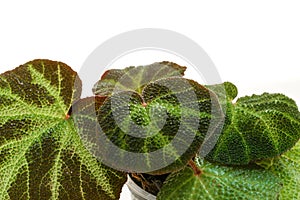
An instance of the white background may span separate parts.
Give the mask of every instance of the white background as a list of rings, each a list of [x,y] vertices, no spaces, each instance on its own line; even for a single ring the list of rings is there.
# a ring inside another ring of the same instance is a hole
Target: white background
[[[265,91],[283,93],[296,100],[300,106],[300,95],[299,91],[300,81],[300,4],[296,1],[263,1],[259,0],[245,1],[238,0],[234,1],[179,1],[169,0],[159,1],[155,0],[149,1],[87,1],[16,1],[0,2],[0,73],[13,68],[35,58],[45,58],[62,61],[71,66],[74,70],[79,71],[86,57],[100,44],[111,37],[123,32],[139,28],[160,28],[169,29],[183,34],[195,41],[208,53],[218,69],[222,80],[234,82],[239,88],[240,96],[255,93],[259,94]],[[147,64],[137,56],[138,64]],[[123,199],[130,199],[124,195]]]

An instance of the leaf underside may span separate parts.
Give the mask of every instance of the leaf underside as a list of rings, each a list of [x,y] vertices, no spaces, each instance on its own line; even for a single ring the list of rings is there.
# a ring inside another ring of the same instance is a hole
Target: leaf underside
[[[125,175],[106,167],[90,154],[83,145],[72,118],[68,118],[68,112],[73,102],[79,99],[81,92],[81,82],[74,71],[64,63],[47,60],[34,60],[5,73],[0,75],[0,199],[95,199],[118,199],[121,188],[126,179]]]
[[[206,158],[206,159],[220,163],[237,165],[246,164],[253,161],[266,158],[271,158],[279,155],[293,147],[300,137],[300,115],[296,103],[291,99],[281,94],[271,94],[265,93],[261,95],[255,95],[239,98],[236,103],[232,103],[232,97],[237,95],[229,95],[227,101],[225,125],[216,145]],[[234,87],[230,89],[227,84],[226,90],[235,91]]]
[[[206,199],[204,200],[239,199],[245,199],[249,200],[260,199],[276,199],[281,188],[280,180],[270,172],[260,169],[248,167],[249,168],[235,168],[215,165],[197,158],[197,166],[202,169],[202,174],[198,175],[194,174],[193,170],[188,167],[178,172],[176,172],[170,175],[165,182],[157,197],[158,200],[180,200],[184,199],[193,200]]]

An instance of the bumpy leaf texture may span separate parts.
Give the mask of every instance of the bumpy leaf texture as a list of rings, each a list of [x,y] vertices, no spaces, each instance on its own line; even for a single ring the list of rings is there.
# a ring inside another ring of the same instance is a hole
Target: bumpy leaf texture
[[[90,154],[83,144],[78,134],[73,119],[68,117],[68,112],[73,102],[80,98],[81,90],[81,82],[74,71],[64,63],[47,60],[34,60],[5,73],[0,75],[0,199],[9,199],[13,200],[32,199],[118,199],[122,185],[126,180],[125,175],[106,167]]]
[[[184,167],[191,158],[195,155],[207,133],[212,115],[211,110],[212,104],[210,99],[215,97],[204,87],[194,82],[180,78],[171,78],[167,79],[162,79],[149,84],[143,89],[142,95],[134,92],[122,92],[114,94],[106,99],[103,104],[99,109],[98,116],[98,121],[103,131],[112,143],[124,150],[130,152],[139,153],[144,155],[141,160],[129,161],[136,167],[142,163],[147,165],[141,165],[144,172],[155,174],[167,173]],[[165,163],[166,168],[151,171],[157,167],[157,163]],[[180,87],[181,82],[187,83],[188,87]],[[152,152],[158,153],[153,157]],[[191,97],[191,91],[195,96]],[[124,162],[129,162],[125,158]],[[170,90],[173,86],[177,87]],[[118,163],[122,162],[119,158]],[[134,169],[128,169],[129,172]],[[112,152],[108,149],[107,152]]]
[[[191,200],[197,200],[201,199],[210,200],[218,200],[227,199],[225,200],[238,199],[252,200],[261,199],[276,199],[281,188],[280,180],[270,172],[265,170],[252,167],[242,168],[221,166],[212,164],[197,157],[196,162],[197,166],[202,169],[202,174],[198,175],[195,175],[192,169],[188,167],[178,172],[171,174],[167,179],[157,197],[158,200],[180,200],[184,199]]]
[[[114,69],[108,70],[104,73],[99,81],[95,85],[93,89],[94,94],[101,96],[109,96],[113,93],[124,91],[129,91],[127,90],[134,91],[140,93],[145,85],[149,83],[163,78],[174,77],[183,77],[186,67],[178,65],[175,63],[164,61],[163,62],[159,62],[148,65],[135,67],[131,66],[124,69]]]
[[[216,161],[220,163],[237,165],[246,164],[253,161],[266,158],[271,158],[279,155],[293,147],[300,137],[300,115],[296,103],[291,99],[281,94],[271,94],[265,93],[261,95],[256,95],[241,97],[235,103],[231,101],[235,98],[237,92],[236,87],[230,83],[226,83],[225,87],[227,95],[226,112],[225,124],[221,134],[216,145],[206,158],[207,160]],[[218,86],[208,87],[217,92]]]
[[[283,183],[283,187],[281,191],[280,190],[279,199],[282,200],[290,199],[299,200],[300,198],[300,141],[298,141],[296,145],[290,150],[286,152],[282,155],[278,157],[272,159],[264,160],[260,161],[258,164],[266,168],[267,170],[272,172],[280,178]]]
[[[166,173],[183,168],[187,163],[197,152],[207,134],[213,118],[217,118],[221,111],[216,95],[201,85],[193,81],[181,77],[185,68],[169,62],[161,62],[146,66],[130,67],[123,70],[111,70],[105,73],[95,87],[95,94],[101,96],[108,96],[98,110],[97,118],[102,131],[113,144],[122,150],[113,154],[120,155],[119,159],[113,158],[119,166],[124,165],[129,162],[133,165],[124,168],[125,171],[144,172],[155,174],[161,174]],[[136,157],[121,156],[127,152],[143,155],[141,157]],[[117,152],[109,148],[101,151],[104,152]]]

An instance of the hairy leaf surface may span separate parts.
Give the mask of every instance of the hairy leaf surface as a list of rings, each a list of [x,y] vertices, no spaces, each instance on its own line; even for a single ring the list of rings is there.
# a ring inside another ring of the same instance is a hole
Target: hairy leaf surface
[[[279,155],[293,147],[300,137],[300,115],[296,103],[291,99],[281,94],[271,94],[265,93],[261,95],[255,95],[239,98],[235,103],[231,102],[236,95],[236,93],[233,85],[227,84],[226,91],[228,95],[226,107],[226,115],[225,124],[221,134],[216,145],[206,158],[210,160],[226,164],[235,164],[233,165],[247,164],[252,161],[261,159],[274,157]]]
[[[283,187],[281,191],[280,190],[279,199],[281,200],[292,199],[299,200],[300,198],[300,188],[299,190],[300,182],[300,141],[298,141],[296,145],[290,150],[286,152],[282,155],[276,158],[261,161],[257,164],[260,164],[279,177],[283,183]]]
[[[225,200],[238,199],[276,199],[281,188],[280,180],[270,172],[261,169],[246,167],[248,168],[238,168],[221,166],[215,165],[197,158],[197,165],[202,170],[202,174],[198,175],[195,175],[192,169],[188,167],[178,172],[171,174],[167,179],[157,197],[158,200],[183,200],[181,199],[196,200],[202,199],[211,200],[227,199]]]
[[[110,141],[116,146],[121,149],[120,153],[114,153],[121,156],[117,160],[119,166],[127,163],[130,159],[131,166],[124,170],[133,171],[146,172],[154,174],[166,173],[184,167],[191,158],[195,155],[208,131],[212,116],[220,113],[220,107],[212,112],[212,103],[217,104],[216,96],[204,87],[193,81],[177,77],[161,79],[146,85],[140,94],[134,91],[127,91],[116,93],[106,99],[103,104],[99,109],[97,117],[102,130]],[[130,152],[136,154],[132,158],[122,157],[123,152]],[[110,152],[115,151],[106,148],[105,152]],[[161,165],[170,166],[162,168],[156,168]]]
[[[108,96],[115,92],[126,91],[130,90],[131,91],[135,91],[140,93],[145,85],[149,83],[163,78],[174,77],[182,77],[187,67],[180,66],[175,63],[164,61],[162,62],[154,63],[150,65],[133,67],[135,66],[128,67],[124,69],[112,69],[105,72],[101,78],[101,80],[96,83],[93,89],[94,94],[101,96]]]
[[[237,97],[238,91],[237,87],[232,83],[230,82],[225,82],[221,84],[209,85],[204,86],[213,91],[214,91],[217,96],[218,94],[219,99],[223,100],[227,100],[231,101]]]
[[[79,99],[81,92],[81,83],[76,74],[70,67],[63,63],[47,60],[34,60],[5,73],[0,75],[0,199],[9,199],[13,200],[32,199],[118,199],[121,188],[126,178],[123,174],[104,166],[88,152],[83,144],[72,119],[67,115],[73,102]]]

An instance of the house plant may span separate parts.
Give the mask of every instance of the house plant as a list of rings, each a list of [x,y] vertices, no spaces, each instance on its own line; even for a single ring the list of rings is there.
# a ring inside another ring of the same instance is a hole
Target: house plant
[[[281,94],[264,94],[243,97],[234,102],[237,95],[237,88],[231,83],[204,86],[183,77],[186,68],[170,62],[155,63],[149,66],[130,67],[122,70],[110,70],[104,73],[93,89],[95,96],[81,99],[81,82],[76,72],[64,63],[47,60],[34,60],[0,75],[0,199],[118,199],[127,174],[131,174],[137,179],[144,177],[140,182],[141,187],[147,185],[150,180],[164,180],[156,195],[160,199],[300,199],[299,183],[300,155],[299,143],[300,133],[300,116],[296,103],[291,99]],[[154,157],[152,152],[158,152]]]

